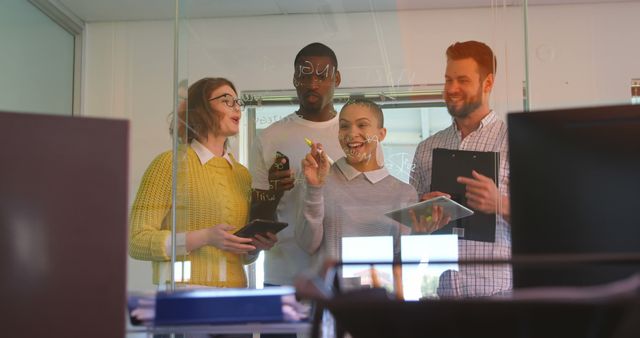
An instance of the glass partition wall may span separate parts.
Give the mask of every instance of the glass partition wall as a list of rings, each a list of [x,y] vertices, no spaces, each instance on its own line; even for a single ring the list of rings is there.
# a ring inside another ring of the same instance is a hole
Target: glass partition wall
[[[446,62],[445,49],[456,41],[479,40],[491,46],[497,58],[497,70],[489,104],[501,121],[508,112],[592,105],[638,103],[640,46],[636,42],[635,15],[640,9],[640,1],[552,5],[539,5],[524,1],[479,1],[453,5],[445,2],[418,5],[394,1],[254,2],[170,0],[155,1],[156,7],[171,6],[173,14],[148,20],[87,22],[84,51],[82,116],[129,118],[131,124],[130,201],[134,201],[150,163],[163,151],[171,151],[171,198],[161,206],[169,211],[160,218],[162,230],[171,233],[169,243],[151,259],[129,259],[128,289],[132,291],[195,285],[193,256],[187,253],[186,240],[178,235],[190,229],[189,209],[194,207],[188,143],[177,134],[194,126],[179,123],[189,115],[170,114],[188,106],[186,88],[204,77],[225,77],[233,82],[245,103],[238,135],[230,138],[228,150],[241,165],[253,170],[252,147],[267,127],[300,109],[294,80],[296,52],[311,42],[321,42],[336,51],[342,83],[335,88],[334,105],[337,112],[352,98],[369,98],[382,107],[387,135],[382,144],[385,166],[398,181],[407,182],[419,172],[413,161],[418,143],[452,124],[444,99]],[[402,278],[405,299],[437,297],[442,275],[446,270],[460,271],[461,265],[455,264],[463,252],[456,235],[407,236],[401,239],[401,259],[416,262],[451,261],[449,265],[416,264],[404,269]],[[394,260],[398,254],[392,238],[347,238],[340,253],[354,260]],[[212,269],[198,272],[205,281],[225,280],[229,263],[225,255],[203,260]],[[252,264],[245,265],[248,287],[264,287],[265,266],[263,254]],[[382,265],[376,265],[378,281],[392,289],[398,274]],[[373,283],[367,266],[343,272],[359,283]],[[287,232],[278,235],[283,242],[294,234],[297,224],[290,223]],[[362,205],[362,210],[379,212],[378,204]],[[295,182],[302,186],[306,181],[298,175]],[[292,156],[291,163],[297,166],[301,159]],[[374,201],[389,201],[381,194]],[[306,142],[292,136],[291,143]],[[170,134],[169,125],[177,126]]]
[[[333,100],[336,113],[352,99],[369,99],[382,108],[387,133],[381,144],[384,167],[399,182],[410,183],[417,170],[414,161],[415,148],[422,141],[453,124],[442,95],[445,89],[446,48],[458,41],[477,40],[489,45],[497,57],[497,69],[489,103],[498,120],[503,120],[507,111],[523,111],[526,103],[525,14],[522,4],[515,2],[477,1],[469,5],[451,6],[448,2],[403,4],[393,1],[360,2],[342,1],[286,3],[257,1],[242,5],[229,1],[207,2],[185,0],[176,2],[175,36],[174,111],[188,107],[184,115],[173,115],[172,123],[184,131],[198,129],[188,124],[195,102],[182,103],[184,89],[207,77],[230,79],[238,90],[230,95],[244,100],[238,135],[229,138],[228,153],[254,175],[256,168],[255,143],[259,142],[264,147],[263,131],[274,123],[294,118],[301,106],[299,76],[306,72],[313,77],[335,75],[335,70],[316,64],[294,64],[295,55],[308,44],[320,41],[336,53],[340,82],[335,87]],[[176,287],[191,285],[237,286],[235,267],[244,263],[233,255],[213,249],[206,254],[188,253],[181,233],[194,230],[197,223],[192,209],[201,202],[203,192],[193,186],[201,183],[195,178],[193,144],[179,137],[177,129],[174,133],[174,178],[173,221],[176,226],[171,243],[176,243],[174,264],[165,264],[169,287],[173,281]],[[290,256],[304,254],[295,230],[302,224],[287,219],[289,226],[278,234],[279,243],[267,253],[266,264],[263,252],[254,263],[244,265],[248,278],[245,285],[260,288],[265,284],[291,284],[291,279],[274,277],[284,263],[299,272],[315,269],[317,257],[298,259]],[[400,250],[398,225],[386,220],[383,231],[352,233],[337,245],[340,257],[364,260],[398,259]],[[460,250],[456,236],[448,233],[403,238],[403,257],[425,263],[430,260],[457,260]],[[443,266],[421,264],[404,272],[404,285],[408,298],[434,297]],[[398,205],[390,195],[381,194],[368,202],[346,207],[357,214],[389,212]],[[300,168],[302,157],[297,154],[287,154],[293,169],[295,189],[306,189],[306,180]],[[344,269],[343,275],[364,284],[372,282],[365,268]],[[222,219],[235,218],[234,229],[242,225],[237,212],[248,213],[248,204],[223,212]],[[377,266],[382,280],[392,288],[393,280],[401,278],[387,266]],[[304,137],[292,130],[288,141],[308,150]],[[339,209],[336,200],[324,200],[328,209]],[[219,197],[207,196],[212,201],[223,201]],[[221,186],[216,192],[223,193],[227,187]],[[459,270],[456,264],[443,267]],[[331,156],[338,160],[344,153]],[[288,212],[279,210],[280,217]],[[508,258],[493,256],[483,258]]]
[[[294,82],[294,57],[301,48],[312,42],[324,43],[336,52],[342,83],[335,89],[334,106],[337,111],[351,98],[366,97],[383,107],[387,137],[382,143],[385,165],[394,177],[406,183],[414,172],[413,159],[417,143],[452,124],[442,96],[446,66],[445,49],[455,41],[479,40],[490,46],[497,57],[497,73],[489,104],[501,120],[509,112],[562,107],[631,102],[634,87],[640,74],[637,62],[640,52],[635,40],[632,13],[638,13],[639,2],[572,4],[548,6],[521,2],[480,1],[466,4],[415,5],[397,2],[347,2],[341,1],[289,3],[256,1],[239,5],[231,1],[204,2],[167,0],[163,4],[174,8],[174,15],[150,21],[87,22],[87,37],[83,113],[87,116],[105,116],[105,108],[112,112],[110,116],[129,118],[131,122],[131,202],[135,198],[145,170],[157,155],[166,150],[175,149],[175,220],[169,215],[165,224],[176,224],[177,233],[184,232],[189,202],[186,156],[188,146],[168,133],[168,126],[177,116],[168,117],[171,111],[179,111],[186,87],[205,77],[226,77],[235,84],[239,97],[247,101],[241,120],[238,136],[230,138],[229,151],[240,164],[252,169],[251,146],[266,127],[299,109]],[[176,264],[165,261],[164,280],[155,282],[170,287],[172,275],[178,287],[191,283],[190,257],[176,247]],[[156,289],[150,262],[132,259],[129,263],[129,290]],[[264,282],[261,257],[255,264],[246,266],[249,285],[259,287]],[[426,289],[433,290],[435,271],[429,273]],[[419,252],[404,257],[422,259]],[[448,259],[446,246],[441,256],[430,256]],[[408,286],[404,289],[421,290],[422,286]]]
[[[640,73],[640,47],[636,43],[635,15],[640,8],[639,1],[546,5],[486,1],[457,3],[455,8],[411,8],[409,3],[375,1],[356,11],[354,2],[330,2],[283,5],[258,1],[239,5],[232,1],[214,1],[197,7],[190,1],[156,0],[152,9],[171,8],[168,15],[157,15],[160,11],[145,11],[154,16],[120,22],[118,18],[103,18],[97,21],[86,20],[82,83],[82,116],[127,118],[131,122],[130,201],[134,201],[145,170],[157,155],[174,147],[168,129],[170,112],[177,109],[181,84],[191,84],[204,76],[225,76],[235,83],[243,98],[245,94],[265,97],[284,96],[272,104],[265,100],[253,102],[243,111],[239,136],[231,140],[231,151],[244,166],[251,167],[249,154],[253,136],[276,120],[294,111],[293,57],[305,45],[316,40],[325,43],[337,53],[343,82],[336,90],[336,110],[345,101],[340,95],[393,96],[384,94],[400,88],[414,99],[418,90],[443,88],[445,64],[444,50],[453,42],[475,39],[487,42],[498,56],[497,77],[490,104],[502,119],[507,112],[524,110],[526,101],[533,110],[551,108],[633,102]],[[416,100],[423,106],[391,106],[389,101],[376,100],[384,105],[385,123],[389,131],[383,145],[389,170],[399,166],[398,178],[405,181],[410,171],[412,153],[417,141],[446,126],[447,115],[437,94]],[[129,290],[155,289],[151,264],[146,260],[129,259]],[[396,113],[408,117],[398,119]]]
[[[180,125],[174,112],[181,110],[187,87],[204,77],[225,77],[232,81],[247,104],[241,115],[239,135],[230,139],[229,151],[243,165],[252,169],[251,148],[267,127],[299,109],[295,81],[294,56],[306,44],[318,41],[330,46],[337,54],[342,83],[335,89],[334,101],[337,112],[351,98],[370,98],[382,107],[388,134],[382,144],[385,168],[400,181],[408,183],[417,171],[412,161],[419,142],[452,124],[442,96],[446,66],[445,49],[455,41],[478,40],[487,43],[497,55],[497,70],[490,105],[502,121],[508,112],[568,107],[639,103],[640,55],[635,14],[640,12],[639,1],[613,2],[608,1],[544,5],[528,1],[457,1],[455,6],[446,1],[418,5],[396,1],[290,1],[214,1],[156,0],[144,11],[150,15],[140,19],[104,18],[86,21],[82,73],[82,100],[80,115],[129,119],[131,128],[130,201],[134,202],[148,167],[158,155],[169,150],[171,180],[168,199],[161,206],[164,213],[156,224],[166,233],[185,233],[189,219],[187,211],[193,203],[189,188],[188,144],[168,130],[171,123],[184,130],[192,126]],[[174,235],[169,245],[145,258],[131,258],[128,263],[128,291],[187,286],[193,283],[192,257],[186,254],[185,242]],[[450,236],[435,244],[436,235],[423,239],[419,236],[404,237],[402,259],[411,261],[458,260],[460,251],[458,239]],[[462,268],[455,264],[420,266],[403,271],[405,299],[436,296],[442,272]],[[364,252],[365,260],[393,260],[393,241],[380,244],[350,242],[345,245],[345,256]],[[265,283],[263,257],[246,267],[249,287],[260,287]],[[378,266],[381,283],[392,283],[393,273]],[[371,279],[371,272],[353,271],[356,281]],[[222,257],[211,274],[221,276]],[[171,8],[169,15],[158,15],[160,8]],[[292,136],[291,143],[305,142]],[[299,163],[301,158],[291,158],[291,163]],[[64,1],[73,12],[72,1]],[[177,251],[172,259],[173,243]]]

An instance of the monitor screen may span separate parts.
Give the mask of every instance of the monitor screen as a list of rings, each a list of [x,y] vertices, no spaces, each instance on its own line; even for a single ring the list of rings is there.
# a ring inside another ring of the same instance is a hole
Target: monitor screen
[[[511,179],[512,247],[514,257],[532,254],[619,254],[640,253],[640,106],[608,106],[508,114]],[[578,266],[514,266],[514,287],[554,285],[592,285],[622,278],[640,270],[640,265],[591,264]]]
[[[2,337],[123,337],[124,331],[126,268],[128,138],[128,121],[0,112],[0,153],[2,157],[0,168],[0,278],[0,311],[3,315]]]

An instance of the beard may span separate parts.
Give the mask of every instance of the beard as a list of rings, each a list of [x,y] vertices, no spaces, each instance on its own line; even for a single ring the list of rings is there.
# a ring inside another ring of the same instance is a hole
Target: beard
[[[460,107],[456,107],[456,105],[452,103],[447,99],[445,99],[446,106],[449,113],[452,117],[462,118],[466,118],[470,113],[481,107],[482,103],[482,88],[479,88],[475,96],[472,96],[465,100],[463,105]]]

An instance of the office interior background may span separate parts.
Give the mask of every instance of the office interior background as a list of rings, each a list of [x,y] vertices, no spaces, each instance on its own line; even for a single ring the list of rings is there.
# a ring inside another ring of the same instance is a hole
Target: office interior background
[[[490,104],[502,119],[509,112],[583,106],[638,103],[640,83],[640,46],[637,26],[640,1],[568,0],[497,1],[493,0],[436,1],[346,0],[253,0],[249,1],[159,0],[118,1],[76,0],[4,0],[0,5],[0,38],[4,46],[0,58],[3,75],[0,79],[0,110],[121,119],[130,120],[129,205],[133,202],[144,170],[157,154],[175,147],[169,133],[170,114],[177,105],[180,81],[191,83],[205,76],[222,76],[234,81],[242,97],[256,99],[243,113],[241,133],[233,140],[231,151],[248,167],[251,139],[265,127],[296,109],[292,84],[293,58],[301,47],[317,40],[335,49],[343,81],[335,96],[364,95],[383,103],[390,138],[383,143],[388,167],[397,178],[407,181],[416,143],[452,123],[441,100],[446,48],[455,41],[480,40],[492,46],[498,57],[497,79]],[[127,290],[153,290],[150,263],[128,259]],[[254,283],[260,284],[260,266],[249,267]]]

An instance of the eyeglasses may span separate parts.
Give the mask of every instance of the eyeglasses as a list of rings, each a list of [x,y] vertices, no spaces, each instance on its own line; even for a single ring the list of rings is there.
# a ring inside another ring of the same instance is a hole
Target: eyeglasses
[[[237,104],[241,109],[245,106],[245,102],[241,99],[239,98],[235,98],[235,99],[229,94],[224,94],[222,95],[208,99],[208,101],[212,101],[218,99],[222,99],[221,101],[227,105],[228,107],[232,108]]]

